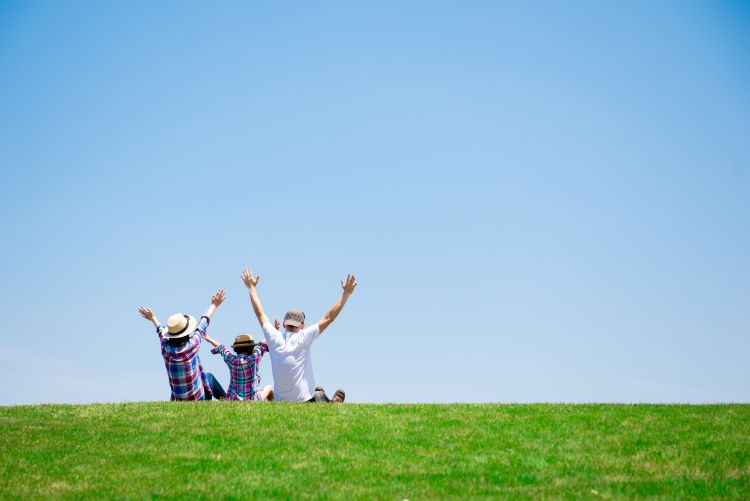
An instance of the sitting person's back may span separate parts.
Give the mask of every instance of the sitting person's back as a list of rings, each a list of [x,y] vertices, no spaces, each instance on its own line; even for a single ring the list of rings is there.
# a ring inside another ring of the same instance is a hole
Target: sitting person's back
[[[212,375],[204,370],[198,355],[201,341],[205,336],[211,317],[219,305],[223,302],[225,295],[223,290],[219,289],[213,296],[211,305],[198,322],[193,316],[177,313],[168,318],[167,325],[160,324],[154,312],[143,306],[139,307],[139,313],[146,319],[152,322],[155,327],[160,340],[162,354],[166,368],[171,391],[171,400],[210,400],[214,398],[223,398],[225,394],[219,383]]]
[[[232,347],[236,353],[230,352],[226,345],[220,344],[206,335],[206,341],[215,346],[211,351],[214,354],[220,354],[228,367],[230,372],[230,382],[227,392],[227,400],[251,400],[262,401],[275,399],[272,386],[268,385],[259,392],[258,389],[260,378],[258,369],[261,359],[268,350],[268,345],[264,342],[256,343],[251,335],[245,334],[236,337]]]
[[[162,354],[165,364],[171,389],[171,400],[204,400],[210,391],[208,383],[204,385],[204,371],[198,355],[201,337],[200,333],[205,332],[208,322],[207,317],[202,317],[194,335],[190,335],[175,339],[168,337],[169,335],[164,326],[160,326],[159,330]],[[195,324],[194,318],[189,317],[191,321]]]
[[[333,399],[329,399],[322,387],[315,386],[310,355],[310,345],[337,317],[357,285],[355,275],[348,275],[346,281],[341,280],[342,296],[329,310],[323,318],[311,326],[305,328],[305,314],[300,310],[289,310],[284,317],[284,333],[280,333],[278,322],[272,327],[259,299],[256,288],[260,277],[254,275],[247,267],[240,276],[248,289],[253,310],[261,326],[270,348],[271,358],[277,397],[281,401],[295,401],[344,403],[346,393],[339,388],[334,395]]]

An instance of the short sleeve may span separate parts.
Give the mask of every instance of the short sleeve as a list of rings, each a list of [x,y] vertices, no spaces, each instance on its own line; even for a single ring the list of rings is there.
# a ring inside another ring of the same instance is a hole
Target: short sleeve
[[[311,345],[314,340],[317,339],[320,333],[320,328],[318,323],[315,323],[299,332],[300,343],[307,346]]]
[[[164,339],[167,331],[167,327],[165,325],[161,324],[156,328],[157,333],[161,339]]]
[[[281,344],[282,336],[281,332],[272,326],[270,322],[263,323],[262,329],[265,339],[268,344],[272,346],[278,346]]]
[[[257,358],[262,358],[263,354],[269,351],[269,349],[267,343],[263,341],[263,342],[259,343],[257,347],[255,349],[253,355]]]

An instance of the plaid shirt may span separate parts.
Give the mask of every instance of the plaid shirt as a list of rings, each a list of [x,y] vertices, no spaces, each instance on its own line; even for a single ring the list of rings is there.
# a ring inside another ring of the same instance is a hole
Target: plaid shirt
[[[226,346],[222,344],[212,349],[211,353],[215,354],[220,353],[230,371],[230,383],[227,392],[227,400],[257,400],[261,397],[255,392],[260,382],[260,377],[258,374],[258,367],[264,353],[268,352],[268,346],[265,342],[261,342],[255,349],[252,354],[233,354]]]
[[[160,325],[157,329],[160,339],[162,352],[171,388],[171,400],[204,400],[207,394],[212,395],[210,387],[205,379],[204,372],[198,353],[202,339],[210,322],[208,317],[202,316],[193,334],[185,344],[178,346],[171,346],[165,336],[168,331],[165,325]]]

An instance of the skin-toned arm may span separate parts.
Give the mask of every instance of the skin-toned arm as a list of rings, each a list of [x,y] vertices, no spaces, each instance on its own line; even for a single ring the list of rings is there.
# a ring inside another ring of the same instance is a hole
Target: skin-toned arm
[[[240,276],[248,289],[252,306],[255,314],[261,326],[269,322],[268,318],[264,312],[263,308],[257,293],[256,288],[260,278],[259,276],[254,277],[251,269],[245,268]]]
[[[152,322],[157,329],[159,327],[159,323],[155,313],[148,308],[144,306],[139,306],[138,310],[142,317]]]
[[[212,302],[210,306],[206,312],[204,316],[210,318],[225,299],[225,292],[223,289],[219,289],[212,297]]]
[[[321,333],[336,319],[346,303],[349,297],[354,291],[357,285],[356,278],[354,275],[348,275],[346,281],[341,282],[343,293],[341,297],[318,323]]]
[[[215,340],[208,335],[207,334],[204,336],[204,340],[211,344],[212,346],[217,347],[221,344]]]

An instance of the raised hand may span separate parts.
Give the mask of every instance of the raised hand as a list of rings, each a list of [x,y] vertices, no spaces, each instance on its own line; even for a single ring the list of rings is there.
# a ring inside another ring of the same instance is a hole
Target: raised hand
[[[275,318],[274,323],[274,327],[276,330],[280,330],[281,325],[277,318],[276,320]]]
[[[338,300],[318,323],[319,329],[321,333],[335,320],[346,303],[349,297],[354,291],[357,285],[356,278],[354,275],[349,274],[345,281],[341,280],[341,286],[343,290],[343,295]]]
[[[219,289],[212,297],[212,304],[216,306],[217,307],[224,301],[225,297],[225,292],[223,289]]]
[[[354,275],[348,274],[346,281],[341,280],[341,285],[345,295],[351,295],[354,291],[357,285],[356,278]]]
[[[220,343],[212,338],[207,334],[204,335],[204,340],[210,344],[215,347],[218,347]]]
[[[159,323],[155,313],[148,308],[144,306],[139,306],[138,310],[142,317],[150,321],[157,327],[159,326]]]
[[[154,322],[154,321],[156,317],[153,311],[146,307],[142,306],[141,305],[138,309],[139,312],[142,317],[152,322]]]
[[[260,279],[259,275],[256,277],[254,277],[251,268],[245,268],[242,273],[241,277],[244,283],[248,289],[256,287]]]

